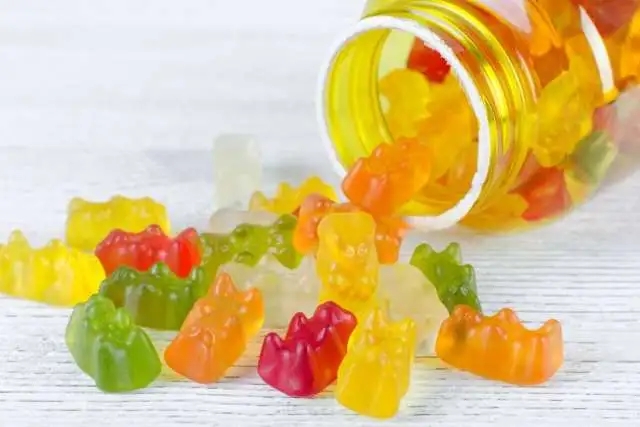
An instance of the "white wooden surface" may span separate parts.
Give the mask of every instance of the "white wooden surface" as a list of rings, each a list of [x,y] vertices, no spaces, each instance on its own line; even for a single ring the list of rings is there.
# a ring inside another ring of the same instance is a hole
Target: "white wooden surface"
[[[111,0],[107,2],[72,0],[0,0],[0,234],[4,240],[12,228],[22,228],[37,244],[62,234],[66,202],[74,195],[102,199],[116,192],[153,196],[167,203],[176,226],[200,225],[211,208],[211,164],[209,150],[214,134],[224,131],[252,132],[259,137],[267,165],[267,190],[283,179],[299,180],[313,171],[335,181],[321,148],[314,118],[314,94],[317,71],[334,34],[358,17],[361,1],[227,0]],[[452,239],[461,239],[467,259],[477,267],[481,296],[488,310],[511,306],[533,324],[554,316],[563,322],[566,336],[566,366],[548,386],[515,389],[440,368],[436,362],[421,361],[416,367],[404,410],[387,425],[444,426],[560,426],[570,422],[584,426],[639,425],[640,413],[640,182],[634,178],[605,192],[564,221],[534,232],[504,237],[460,236],[451,232],[425,237],[440,247]],[[0,427],[136,425],[280,426],[379,425],[340,408],[328,393],[314,400],[290,400],[263,385],[254,371],[258,342],[229,377],[210,388],[165,378],[146,390],[125,396],[99,393],[71,361],[62,339],[69,311],[26,302],[0,298]]]

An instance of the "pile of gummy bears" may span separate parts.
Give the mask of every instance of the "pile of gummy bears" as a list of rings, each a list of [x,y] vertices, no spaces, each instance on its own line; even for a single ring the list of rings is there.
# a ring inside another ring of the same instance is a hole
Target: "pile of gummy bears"
[[[33,249],[19,231],[14,232],[6,245],[0,246],[0,290],[6,294],[74,308],[66,330],[66,345],[79,368],[94,380],[97,387],[108,392],[125,392],[147,387],[159,376],[163,362],[145,328],[178,332],[164,352],[164,363],[178,374],[203,385],[216,382],[244,354],[248,343],[262,329],[287,328],[283,337],[272,331],[265,336],[256,370],[265,383],[287,396],[312,397],[336,381],[335,396],[340,404],[360,414],[378,418],[394,417],[408,388],[415,356],[434,354],[451,367],[489,379],[520,385],[540,384],[551,378],[563,363],[562,329],[558,321],[550,320],[537,330],[526,330],[513,311],[505,308],[492,316],[483,315],[477,293],[474,268],[462,262],[459,245],[453,243],[439,253],[424,243],[415,248],[409,263],[398,262],[400,245],[410,226],[396,213],[428,179],[429,155],[422,144],[410,140],[379,146],[369,157],[358,160],[342,181],[342,191],[349,202],[341,203],[333,189],[317,177],[311,177],[297,189],[283,182],[272,199],[259,192],[252,195],[247,211],[226,207],[215,212],[205,233],[189,228],[172,237],[165,207],[149,198],[131,199],[119,195],[104,203],[74,199],[69,203],[65,245],[56,239],[43,248]],[[250,150],[250,141],[237,137],[218,139],[216,150]]]

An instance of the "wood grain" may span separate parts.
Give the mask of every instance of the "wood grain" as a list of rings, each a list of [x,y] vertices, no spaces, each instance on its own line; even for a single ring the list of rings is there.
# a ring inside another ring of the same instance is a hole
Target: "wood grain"
[[[313,98],[318,69],[335,33],[357,17],[361,3],[336,0],[314,1],[143,1],[115,0],[100,2],[31,0],[22,2],[0,0],[0,238],[4,240],[12,228],[22,228],[37,245],[62,234],[66,204],[73,195],[103,199],[117,192],[129,195],[150,195],[167,204],[175,226],[202,225],[212,208],[212,178],[210,146],[214,134],[225,131],[251,132],[259,138],[265,159],[268,191],[281,179],[297,181],[315,172],[337,183],[318,141]],[[635,177],[605,191],[564,220],[538,230],[510,236],[476,236],[460,231],[414,236],[405,243],[404,256],[422,239],[441,247],[451,240],[461,240],[466,258],[477,267],[481,296],[488,312],[509,305],[534,326],[552,316],[563,322],[567,342],[565,367],[551,383],[543,387],[519,388],[499,385],[445,369],[432,359],[420,360],[414,372],[411,389],[399,418],[381,424],[349,413],[337,405],[329,392],[311,401],[285,398],[263,385],[255,373],[258,339],[229,377],[215,386],[203,387],[172,378],[168,373],[149,389],[124,396],[99,393],[72,362],[64,346],[63,333],[70,311],[2,297],[0,301],[0,427],[156,425],[160,426],[336,426],[404,425],[409,426],[564,426],[568,422],[586,426],[637,425],[640,414],[640,200],[640,182]]]

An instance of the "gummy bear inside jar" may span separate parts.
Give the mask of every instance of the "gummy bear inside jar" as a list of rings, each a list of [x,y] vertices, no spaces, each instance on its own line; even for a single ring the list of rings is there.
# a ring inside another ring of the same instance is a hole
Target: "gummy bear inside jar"
[[[426,45],[422,40],[404,32],[392,31],[387,39],[380,58],[378,73],[378,89],[380,106],[390,140],[416,139],[431,149],[433,160],[430,165],[430,180],[415,198],[425,214],[436,215],[452,208],[469,190],[476,168],[478,149],[478,122],[465,93],[451,67],[439,53]]]

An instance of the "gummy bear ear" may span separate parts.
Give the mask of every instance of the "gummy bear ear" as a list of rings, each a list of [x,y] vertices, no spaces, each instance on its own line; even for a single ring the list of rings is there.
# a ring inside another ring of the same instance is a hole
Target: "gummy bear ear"
[[[453,242],[448,245],[444,251],[444,253],[445,253],[454,259],[458,264],[462,263],[462,256],[461,249],[459,244],[455,242]]]
[[[300,331],[306,329],[308,324],[308,320],[304,313],[298,311],[292,318],[289,324],[288,329],[286,335],[286,339],[288,339]]]
[[[165,235],[162,229],[159,225],[155,224],[151,224],[140,234],[157,235]]]
[[[211,296],[230,296],[238,293],[234,283],[230,275],[225,272],[221,272],[217,277],[209,292]]]
[[[87,206],[88,202],[78,197],[73,197],[69,202],[67,209],[68,213],[72,213],[75,211],[80,210]]]
[[[7,246],[16,246],[27,249],[30,249],[31,247],[25,235],[19,230],[13,230],[9,236]]]
[[[410,318],[406,318],[401,321],[394,324],[397,335],[407,336],[411,339],[415,339],[416,329],[416,325],[414,321]]]
[[[463,270],[462,270],[464,275],[465,283],[473,292],[477,293],[476,275],[474,267],[468,264],[467,264],[463,266]]]
[[[422,243],[415,248],[410,261],[412,265],[418,264],[419,265],[423,263],[431,257],[435,252],[431,246],[426,243]]]
[[[159,262],[157,263],[151,267],[150,271],[152,275],[157,276],[164,276],[162,277],[170,276],[174,276],[173,272],[172,271],[168,266],[168,265],[163,262]]]
[[[112,324],[120,329],[125,330],[130,329],[134,324],[132,319],[130,315],[125,309],[122,308],[115,310],[112,320]]]
[[[386,313],[384,308],[379,305],[377,305],[366,315],[364,323],[364,328],[371,331],[377,331],[386,329],[389,325],[389,320]]]
[[[514,324],[519,325],[521,323],[516,313],[512,309],[508,308],[503,308],[493,316],[502,322],[508,324]]]

